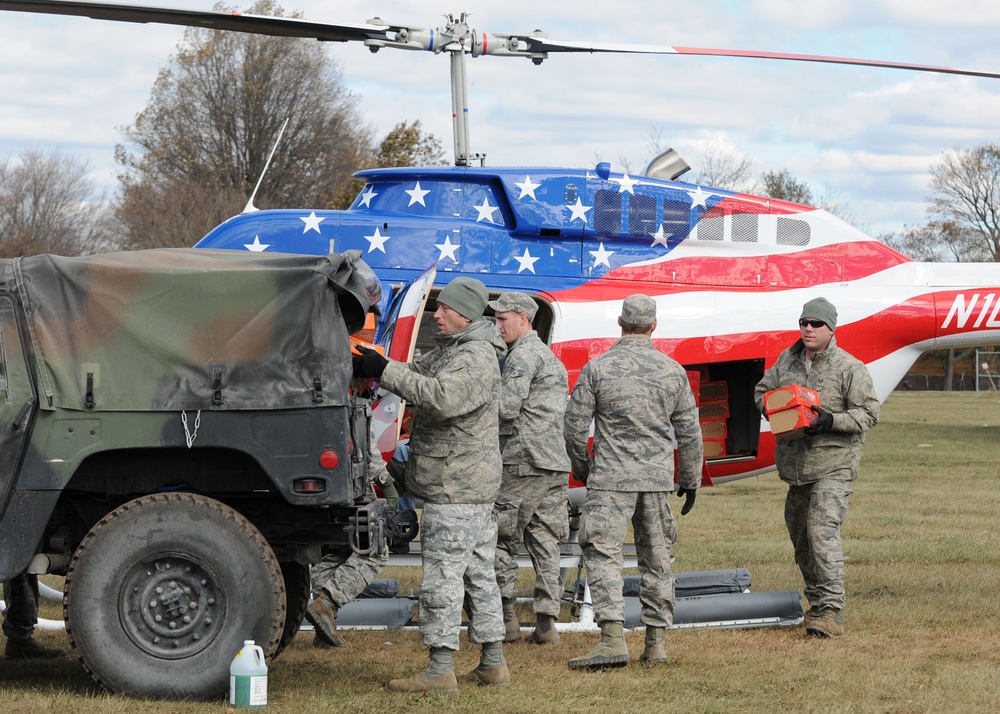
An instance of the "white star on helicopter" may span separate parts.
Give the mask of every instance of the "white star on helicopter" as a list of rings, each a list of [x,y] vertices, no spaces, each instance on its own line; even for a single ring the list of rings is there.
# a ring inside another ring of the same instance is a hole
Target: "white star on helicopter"
[[[587,218],[586,213],[593,208],[590,206],[584,206],[580,198],[578,196],[576,204],[572,205],[567,205],[566,208],[568,208],[572,211],[571,222],[578,219],[587,224]]]
[[[360,195],[361,202],[360,200],[359,206],[371,207],[370,203],[372,199],[378,195],[378,193],[374,192],[370,184],[366,188],[365,192]]]
[[[254,242],[251,244],[244,244],[245,248],[252,252],[264,252],[268,248],[270,244],[260,244],[259,236],[255,236]]]
[[[419,181],[417,181],[415,185],[414,189],[404,191],[410,196],[410,200],[408,204],[408,207],[418,203],[426,208],[426,203],[423,201],[425,196],[430,193],[430,190],[425,190],[421,189]]]
[[[638,179],[630,178],[627,174],[623,174],[623,178],[612,178],[608,180],[619,184],[619,192],[622,193],[627,192],[634,195],[634,191],[633,188],[635,184],[640,183]]]
[[[704,191],[698,185],[695,191],[688,190],[689,196],[692,198],[692,207],[701,206],[707,206],[707,201],[712,195]]]
[[[604,250],[603,242],[601,242],[597,251],[588,251],[594,258],[594,268],[602,264],[611,269],[609,258],[616,252]]]
[[[526,175],[524,181],[519,183],[514,183],[520,190],[519,199],[523,199],[525,196],[529,196],[533,199],[537,200],[534,192],[536,188],[540,187],[540,184],[533,183],[531,180],[530,175]]]
[[[323,217],[317,217],[314,211],[307,217],[299,217],[306,224],[303,230],[303,234],[311,230],[315,230],[316,232],[321,234],[319,223],[326,219]]]
[[[450,236],[446,236],[445,240],[443,244],[434,244],[437,249],[441,252],[438,261],[443,260],[446,256],[452,259],[454,263],[458,263],[455,253],[460,246],[460,244],[452,244],[450,241]]]
[[[514,258],[519,264],[518,273],[528,269],[530,272],[535,273],[534,264],[540,257],[531,257],[527,248],[526,247],[522,256],[514,256]]]
[[[391,239],[389,235],[382,236],[378,227],[377,226],[374,235],[363,237],[370,242],[370,246],[367,252],[369,253],[375,250],[379,250],[385,254],[386,252],[384,246],[385,242]]]
[[[650,234],[654,239],[650,247],[653,247],[658,244],[668,247],[667,239],[672,235],[666,233],[663,228],[663,224],[661,223],[658,229],[655,233]]]
[[[479,214],[477,218],[477,223],[484,220],[488,221],[495,224],[496,222],[493,218],[492,214],[500,208],[496,207],[489,206],[488,200],[485,196],[481,205],[475,206],[473,207]]]

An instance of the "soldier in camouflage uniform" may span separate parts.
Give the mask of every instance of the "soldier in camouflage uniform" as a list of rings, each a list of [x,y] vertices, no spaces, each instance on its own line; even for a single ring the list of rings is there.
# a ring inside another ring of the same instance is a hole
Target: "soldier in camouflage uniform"
[[[509,686],[510,678],[502,650],[504,632],[499,591],[493,569],[497,531],[493,509],[501,479],[498,425],[500,374],[496,360],[507,351],[494,322],[481,317],[489,298],[485,287],[478,279],[455,278],[439,294],[434,315],[439,329],[436,348],[405,364],[389,360],[369,350],[356,360],[355,376],[381,378],[381,385],[415,407],[405,479],[407,492],[423,500],[421,535],[423,575],[419,605],[419,622],[424,643],[430,648],[430,665],[417,677],[391,680],[386,687],[392,692],[456,694],[457,682],[453,669],[453,652],[458,649],[464,598],[470,609],[469,641],[483,644],[480,666],[463,676],[463,681],[492,686]]]
[[[356,597],[373,582],[388,561],[388,550],[362,555],[351,551],[327,555],[318,563],[313,566],[311,571],[313,586],[319,590],[319,595],[310,603],[305,615],[315,629],[314,647],[343,647],[345,643],[336,630],[336,612]],[[393,480],[378,449],[372,420],[370,424],[370,434],[367,473],[370,482],[379,485],[390,509],[395,511],[399,504],[399,496]]]
[[[570,466],[563,438],[563,420],[568,394],[567,370],[531,327],[538,306],[529,295],[521,292],[506,292],[487,305],[494,310],[501,336],[509,348],[503,366],[500,406],[500,443],[503,466],[503,476],[497,504],[498,534],[495,567],[502,600],[507,642],[522,637],[515,609],[518,568],[516,558],[523,537],[535,574],[533,609],[536,617],[536,628],[526,639],[532,644],[559,644],[560,639],[554,625],[559,616],[562,588],[559,565],[560,543],[568,537],[568,474]]]
[[[845,604],[844,570],[841,531],[854,481],[858,475],[865,432],[877,424],[880,407],[870,374],[864,364],[837,346],[834,334],[837,322],[837,308],[820,296],[804,304],[799,323],[801,339],[782,353],[755,389],[756,405],[765,416],[763,394],[777,388],[795,384],[810,388],[819,393],[820,407],[814,407],[817,417],[813,426],[807,428],[803,438],[776,437],[775,460],[779,477],[789,484],[784,513],[796,560],[805,582],[804,594],[810,606],[804,618],[807,633],[821,637],[841,637],[844,629],[841,612]]]
[[[606,353],[589,361],[582,370],[565,413],[565,438],[575,477],[587,485],[581,539],[595,614],[602,631],[602,641],[586,655],[569,660],[570,669],[593,669],[625,666],[631,660],[624,638],[623,558],[622,549],[630,521],[633,527],[640,578],[641,621],[647,626],[642,661],[666,662],[664,635],[673,620],[675,597],[669,554],[678,530],[667,498],[674,488],[674,442],[678,457],[678,495],[686,498],[681,514],[691,511],[701,479],[703,447],[697,408],[684,368],[653,346],[651,336],[657,324],[655,301],[639,293],[624,300],[619,321],[623,334]],[[594,424],[593,459],[588,454],[587,441],[592,420]]]
[[[23,573],[3,583],[3,596],[5,603],[2,628],[4,634],[7,639],[4,650],[4,656],[8,659],[48,659],[62,656],[61,651],[43,646],[34,639],[34,631],[38,618],[38,604],[39,596],[37,575]]]

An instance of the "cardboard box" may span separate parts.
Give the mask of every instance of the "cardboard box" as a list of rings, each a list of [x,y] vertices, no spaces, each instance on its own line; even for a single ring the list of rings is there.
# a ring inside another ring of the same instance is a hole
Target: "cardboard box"
[[[722,419],[701,420],[700,426],[702,431],[703,438],[725,439],[727,435],[727,428],[726,421]]]
[[[724,439],[707,439],[703,439],[704,455],[706,459],[718,457],[726,455],[725,443]]]
[[[723,401],[728,401],[728,383],[725,381],[701,381],[699,393],[701,403],[705,403]]]
[[[772,433],[787,438],[801,438],[804,434],[804,429],[812,425],[816,419],[816,413],[812,410],[813,406],[820,407],[819,395],[816,391],[799,385],[790,385],[765,393],[764,402],[771,428]]]
[[[816,419],[816,415],[809,406],[797,406],[789,409],[778,410],[770,414],[769,419],[772,433],[788,438],[798,438],[804,435],[804,429],[812,425]]]
[[[699,419],[702,421],[725,419],[730,417],[730,412],[728,404],[724,402],[718,402],[710,404],[704,404],[699,407]]]
[[[695,399],[696,406],[700,406],[700,388],[701,376],[700,372],[693,370],[686,370],[686,372],[693,395]]]
[[[770,414],[779,410],[802,406],[820,406],[819,394],[815,391],[800,385],[789,385],[765,393],[763,398],[766,412]]]

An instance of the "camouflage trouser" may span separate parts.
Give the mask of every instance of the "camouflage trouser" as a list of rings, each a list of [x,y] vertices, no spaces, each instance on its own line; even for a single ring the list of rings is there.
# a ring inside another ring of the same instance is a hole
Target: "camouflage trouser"
[[[853,482],[835,479],[822,479],[814,483],[798,486],[790,485],[785,504],[785,521],[794,549],[796,562],[803,576],[805,584],[804,594],[811,607],[843,609],[845,602],[844,575],[844,562],[841,538],[841,525],[845,516]]]
[[[568,538],[568,473],[547,471],[543,475],[517,476],[514,469],[505,468],[497,503],[498,531],[496,549],[495,570],[501,596],[505,598],[516,598],[516,583],[518,572],[516,558],[522,540],[531,559],[535,575],[533,611],[537,614],[559,616],[562,591],[562,581],[560,575],[560,543]]]
[[[34,631],[38,616],[38,583],[37,576],[23,573],[3,583],[3,597],[5,605],[2,628],[3,634],[8,638],[14,640],[25,640],[33,636]]]
[[[388,553],[380,554],[376,553],[366,556],[351,552],[329,554],[311,568],[313,591],[322,588],[339,609],[351,601],[376,579],[379,573],[388,561]]]
[[[505,633],[499,592],[494,571],[496,524],[492,504],[435,504],[424,502],[421,518],[421,541],[423,576],[419,601],[419,625],[424,644],[430,647],[444,647],[458,651],[464,600],[470,610],[469,641],[477,644],[502,641]]]
[[[675,584],[670,565],[670,549],[677,539],[677,528],[668,500],[670,492],[622,492],[588,489],[583,508],[584,514],[580,538],[597,623],[625,621],[622,571],[623,563],[622,549],[630,520],[633,527],[637,561],[640,573],[641,622],[648,626],[670,627],[675,609]]]

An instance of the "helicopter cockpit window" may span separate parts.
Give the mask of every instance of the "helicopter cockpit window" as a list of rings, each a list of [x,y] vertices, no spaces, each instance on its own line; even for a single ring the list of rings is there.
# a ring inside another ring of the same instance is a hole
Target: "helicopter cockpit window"
[[[638,194],[629,197],[629,235],[646,237],[654,235],[657,231],[656,218],[656,197]]]
[[[380,213],[396,213],[401,215],[446,218],[461,218],[463,214],[463,187],[461,183],[452,181],[443,181],[431,178],[394,182],[380,182],[367,184],[353,205],[352,210],[371,210]],[[493,216],[499,216],[498,210]]]
[[[617,235],[621,232],[622,198],[622,192],[602,189],[595,192],[594,207],[594,225],[596,233]]]
[[[808,245],[810,241],[811,233],[809,224],[801,220],[782,217],[777,218],[777,228],[776,243],[779,245],[794,246],[799,247]]]

